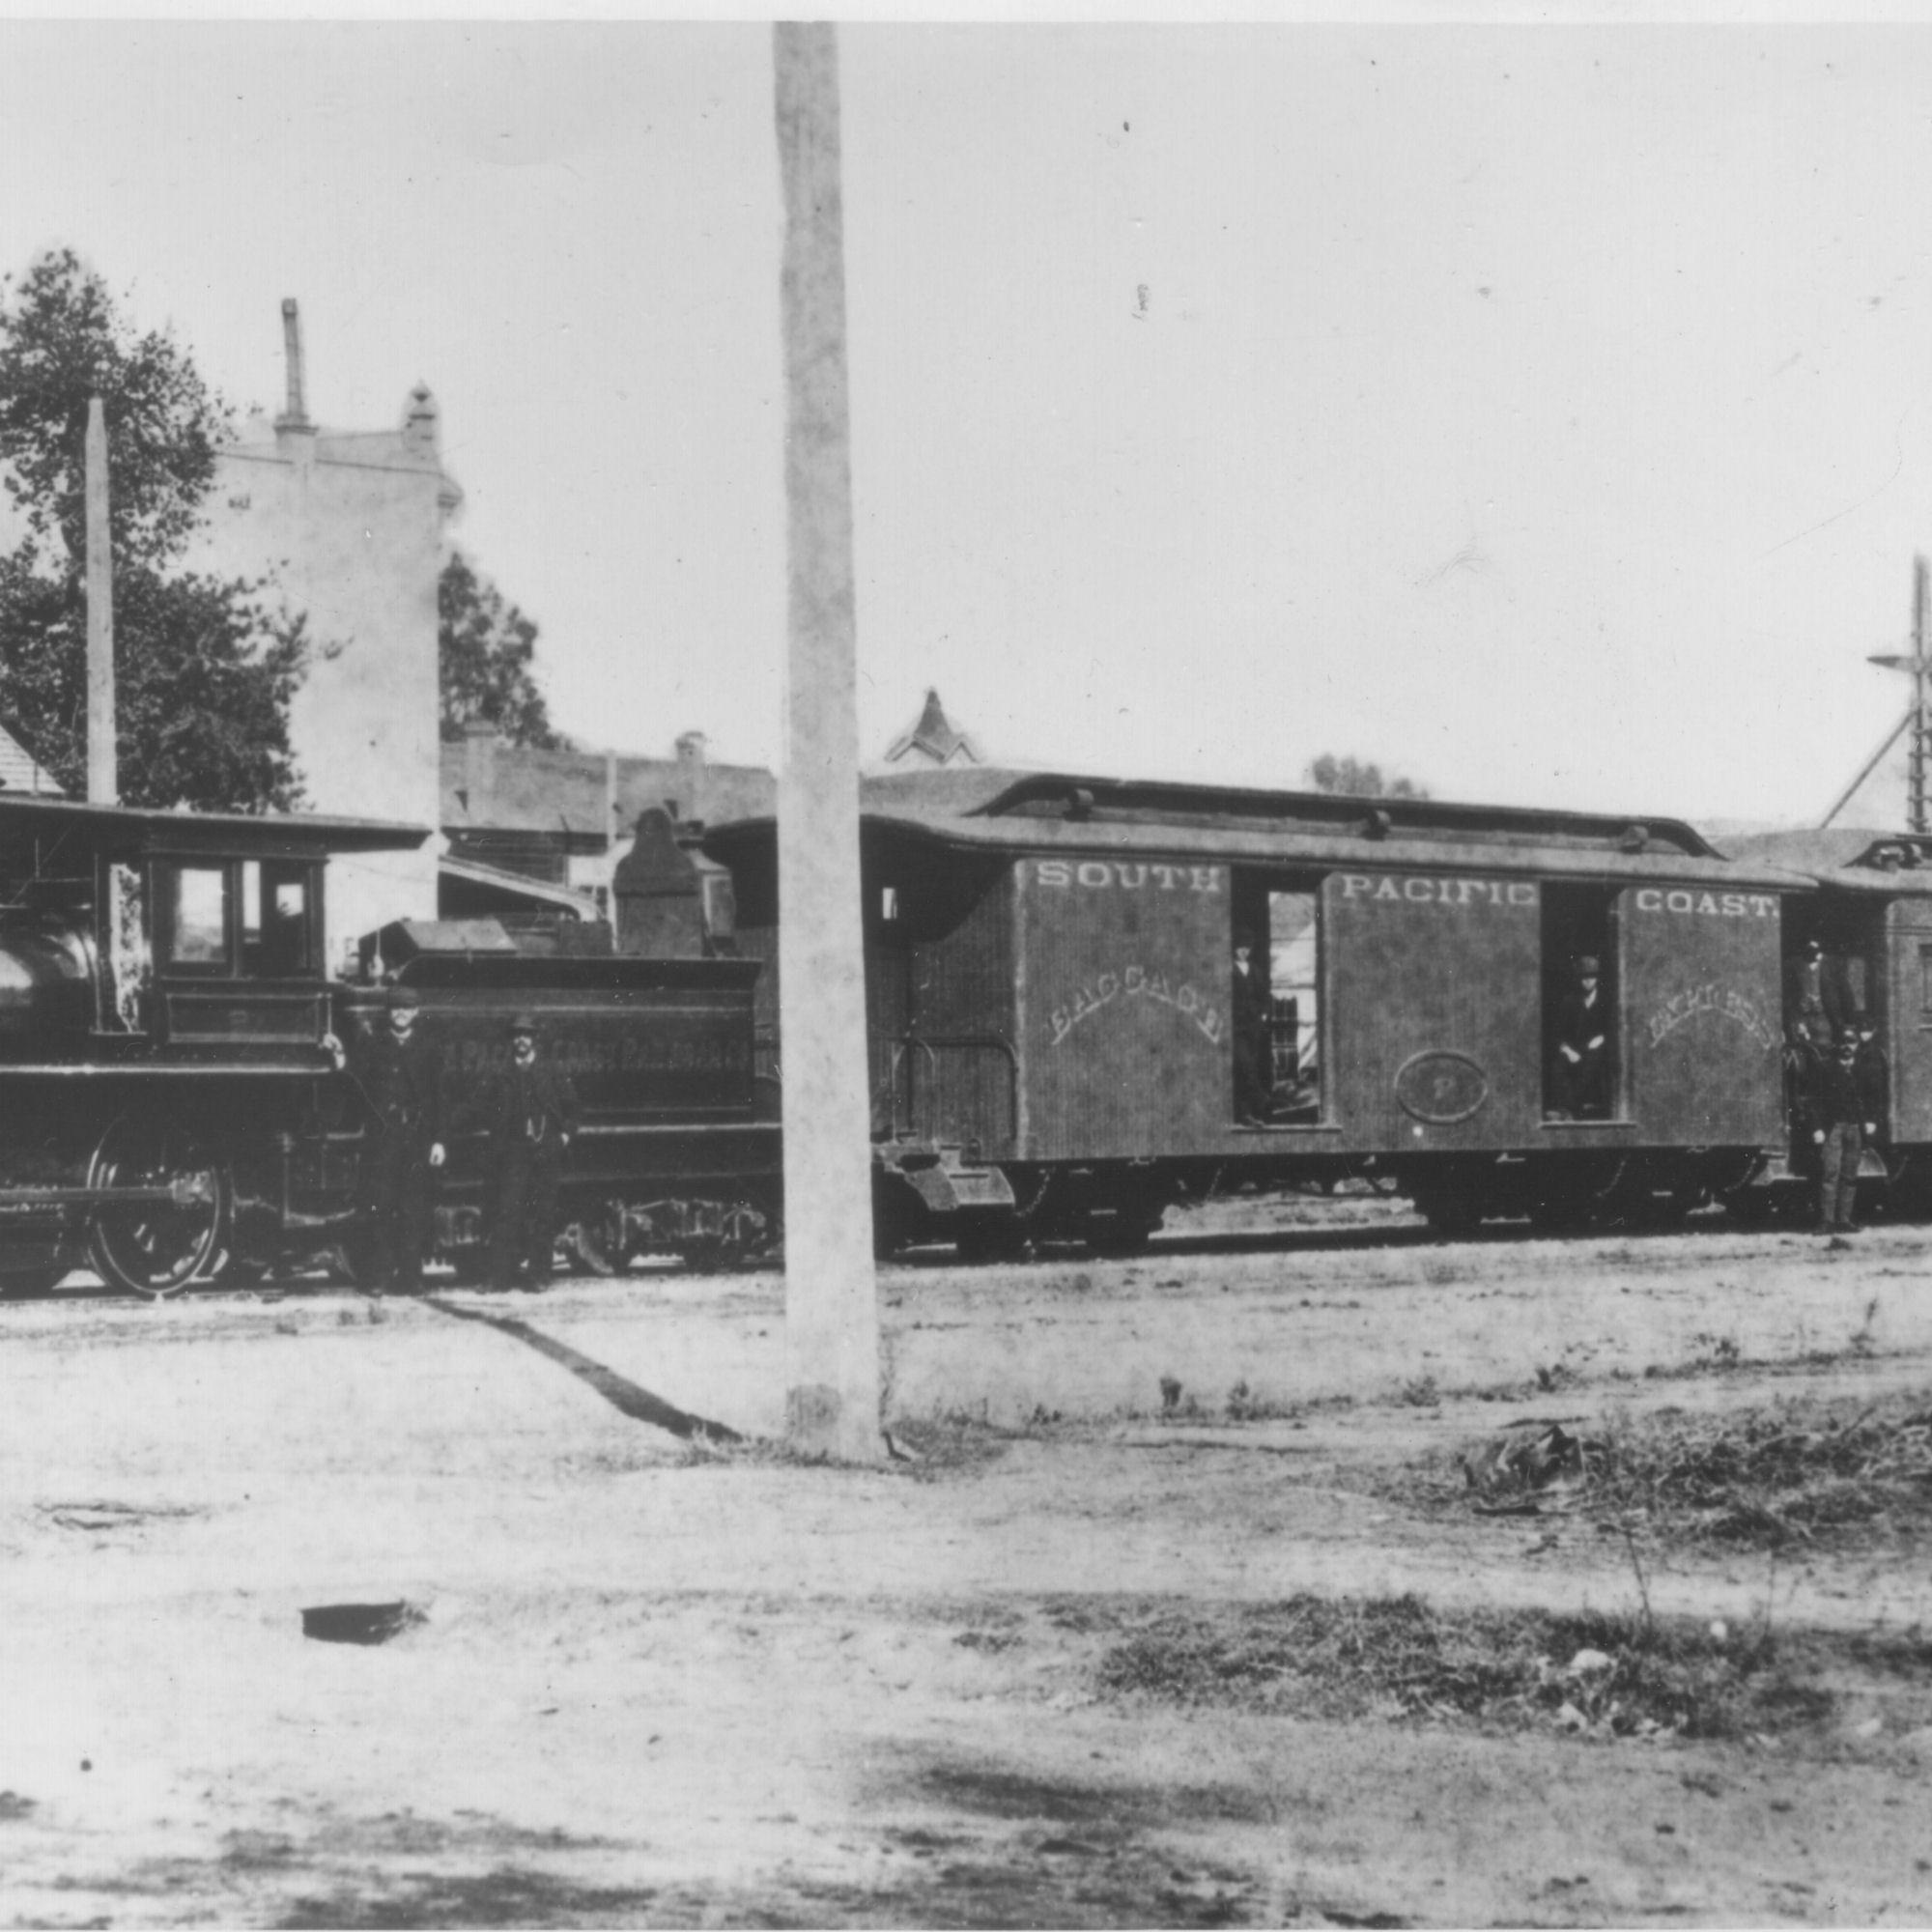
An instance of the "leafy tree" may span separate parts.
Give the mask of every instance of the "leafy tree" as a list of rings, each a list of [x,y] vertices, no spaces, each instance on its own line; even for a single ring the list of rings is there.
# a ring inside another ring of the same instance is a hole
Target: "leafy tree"
[[[495,725],[498,736],[510,744],[549,750],[569,750],[570,741],[551,725],[545,698],[532,671],[539,627],[479,574],[460,550],[453,550],[439,582],[440,708],[440,736],[446,741],[460,740],[469,722],[481,719]]]
[[[232,415],[168,331],[139,334],[119,315],[106,285],[69,249],[40,256],[21,278],[0,280],[0,476],[23,533],[0,563],[0,708],[65,789],[84,790],[86,755],[85,435],[90,396],[100,395],[107,429],[114,577],[119,787],[128,804],[220,810],[287,809],[301,793],[288,732],[288,708],[307,657],[303,621],[276,611],[267,581],[219,578],[180,568],[215,475],[216,452],[231,435]]]
[[[1320,792],[1355,797],[1427,799],[1429,792],[1406,778],[1390,774],[1386,779],[1378,765],[1350,757],[1337,758],[1334,754],[1321,754],[1307,767],[1307,781]]]

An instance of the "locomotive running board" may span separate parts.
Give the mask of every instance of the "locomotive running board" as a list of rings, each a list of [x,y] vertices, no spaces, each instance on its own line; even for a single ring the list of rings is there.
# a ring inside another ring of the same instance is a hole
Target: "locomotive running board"
[[[43,1211],[67,1208],[142,1206],[189,1207],[213,1199],[212,1189],[204,1178],[185,1175],[165,1184],[97,1187],[55,1187],[0,1189],[0,1213]]]

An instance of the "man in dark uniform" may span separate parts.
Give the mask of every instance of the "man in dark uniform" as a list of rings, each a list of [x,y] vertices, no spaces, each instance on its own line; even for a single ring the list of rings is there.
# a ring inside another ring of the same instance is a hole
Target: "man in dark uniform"
[[[1789,1043],[1809,1055],[1822,1058],[1830,1055],[1839,1032],[1852,1021],[1842,962],[1827,954],[1820,940],[1814,936],[1806,941],[1799,955],[1786,967],[1785,1016]]]
[[[1234,935],[1231,1001],[1236,1119],[1242,1125],[1264,1125],[1268,1118],[1273,1084],[1272,1046],[1269,1025],[1271,997],[1255,961],[1253,934],[1238,928]]]
[[[1878,1037],[1878,1027],[1869,1014],[1861,1013],[1854,1024],[1859,1045],[1855,1067],[1863,1117],[1865,1143],[1873,1145],[1879,1133],[1879,1123],[1887,1120],[1889,1103],[1889,1057]]]
[[[420,1002],[413,988],[393,986],[386,995],[386,1026],[366,1029],[352,1057],[350,1070],[367,1107],[357,1182],[357,1208],[368,1236],[370,1286],[377,1294],[391,1287],[410,1293],[420,1292],[424,1258],[430,1243],[431,1175],[445,1159],[440,1053],[435,1044],[414,1031]]]
[[[551,1274],[563,1153],[578,1125],[578,1102],[572,1082],[560,1068],[538,1062],[535,1019],[521,1013],[510,1023],[512,1064],[491,1095],[488,1123],[496,1195],[496,1216],[491,1247],[490,1284],[505,1292],[526,1278],[532,1289],[542,1289]]]
[[[1577,960],[1576,986],[1562,998],[1558,1010],[1550,1086],[1551,1115],[1559,1119],[1605,1118],[1609,1112],[1609,1039],[1611,1023],[1607,999],[1602,988],[1599,958],[1585,954]]]
[[[1822,1234],[1857,1232],[1854,1218],[1858,1174],[1866,1132],[1875,1131],[1876,1122],[1867,1122],[1866,1099],[1859,1074],[1860,1040],[1856,1031],[1848,1027],[1841,1032],[1834,1056],[1819,1057],[1810,1075],[1807,1112],[1812,1140],[1820,1157],[1818,1232]]]

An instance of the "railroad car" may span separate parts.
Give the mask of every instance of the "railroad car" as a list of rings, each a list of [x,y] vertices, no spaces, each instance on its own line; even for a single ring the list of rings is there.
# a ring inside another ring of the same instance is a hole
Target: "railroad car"
[[[1831,970],[1837,1004],[1832,1018],[1865,1033],[1876,1091],[1876,1133],[1864,1153],[1860,1193],[1861,1205],[1916,1216],[1932,1211],[1932,837],[1892,832],[1835,828],[1762,835],[1735,841],[1739,861],[1798,875],[1802,889],[1785,895],[1785,952],[1791,961],[1815,938]],[[1790,1137],[1729,1204],[1747,1220],[1806,1213],[1815,1160],[1802,1102],[1802,1054],[1787,1053]]]
[[[1787,1148],[1781,1013],[1783,901],[1817,882],[1766,857],[1728,860],[1679,821],[974,770],[867,781],[861,816],[879,1245],[950,1235],[968,1253],[1007,1251],[1029,1237],[1079,1236],[1100,1250],[1139,1246],[1174,1201],[1243,1182],[1304,1183],[1365,1177],[1405,1192],[1443,1230],[1520,1213],[1552,1226],[1598,1217],[1665,1217],[1740,1189]],[[712,829],[704,849],[733,871],[737,945],[765,958],[760,1019],[777,1015],[775,835],[769,819]],[[1599,958],[1611,1020],[1604,1102],[1589,1114],[1564,1105],[1552,1074],[1560,996],[1584,955]],[[1267,983],[1273,1078],[1264,1108],[1242,1104],[1236,1081],[1232,951],[1245,933]]]
[[[364,945],[362,980],[331,979],[323,952],[323,903],[328,856],[412,847],[423,830],[337,819],[173,813],[0,795],[0,1292],[31,1291],[86,1263],[120,1290],[161,1293],[215,1273],[245,1277],[285,1260],[331,1255],[354,1271],[362,1248],[353,1206],[364,1129],[354,1073],[357,1034],[375,1021],[387,980],[419,988],[422,1031],[440,1045],[454,1114],[450,1160],[439,1182],[439,1243],[452,1259],[473,1259],[486,1217],[487,1150],[466,1110],[507,1056],[506,1024],[513,1011],[535,1010],[551,1052],[573,1071],[585,1110],[563,1180],[572,1236],[588,1261],[610,1266],[640,1251],[712,1260],[774,1236],[781,1206],[777,1128],[755,1101],[752,961],[533,955],[493,922],[392,926]],[[331,1039],[348,1042],[348,1070],[339,1069]]]

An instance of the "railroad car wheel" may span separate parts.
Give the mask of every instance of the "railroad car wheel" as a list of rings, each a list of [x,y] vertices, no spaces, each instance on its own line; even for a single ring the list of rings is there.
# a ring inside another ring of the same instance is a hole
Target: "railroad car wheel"
[[[211,1264],[220,1251],[227,1201],[226,1177],[190,1136],[179,1128],[155,1122],[121,1120],[107,1129],[90,1166],[89,1186],[173,1187],[177,1199],[98,1208],[93,1214],[88,1242],[88,1258],[109,1286],[129,1293],[167,1294],[185,1287]]]
[[[1464,1193],[1446,1190],[1440,1193],[1431,1192],[1415,1197],[1414,1205],[1427,1222],[1432,1233],[1439,1236],[1448,1237],[1470,1233],[1479,1223],[1483,1215],[1479,1204]]]
[[[1027,1239],[1026,1229],[1017,1219],[1002,1210],[959,1210],[953,1236],[956,1252],[961,1261],[981,1262],[1014,1258],[1024,1251]]]
[[[1096,1211],[1089,1215],[1084,1232],[1084,1242],[1094,1256],[1116,1258],[1135,1255],[1145,1252],[1163,1216],[1158,1213],[1150,1218],[1143,1210],[1121,1209]]]
[[[1745,1228],[1755,1230],[1769,1228],[1779,1215],[1781,1204],[1775,1189],[1769,1186],[1747,1186],[1722,1196],[1722,1205],[1728,1215]]]
[[[1589,1205],[1563,1198],[1539,1197],[1527,1203],[1526,1215],[1532,1229],[1540,1233],[1562,1233],[1578,1231],[1588,1222]]]

